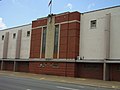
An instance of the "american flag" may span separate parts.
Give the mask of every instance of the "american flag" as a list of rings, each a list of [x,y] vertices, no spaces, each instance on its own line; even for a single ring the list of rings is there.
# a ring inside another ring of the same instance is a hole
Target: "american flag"
[[[48,5],[49,7],[52,3],[52,0],[50,0],[49,4]]]

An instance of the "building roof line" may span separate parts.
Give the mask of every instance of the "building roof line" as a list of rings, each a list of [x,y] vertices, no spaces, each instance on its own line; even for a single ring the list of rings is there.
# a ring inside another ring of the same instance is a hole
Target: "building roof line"
[[[69,12],[70,11],[61,13],[55,14],[52,15],[58,16],[71,13],[76,12],[81,13],[79,11],[75,11]],[[49,16],[47,16],[45,17],[37,18],[36,20],[32,20],[35,21],[45,19]]]
[[[95,10],[84,12],[80,14],[84,14],[94,12],[104,10],[113,8],[120,7],[120,5],[115,6],[109,7],[108,7]]]
[[[11,29],[17,28],[25,26],[32,25],[31,23],[27,24],[17,26],[4,29],[1,29],[0,31],[5,31]]]

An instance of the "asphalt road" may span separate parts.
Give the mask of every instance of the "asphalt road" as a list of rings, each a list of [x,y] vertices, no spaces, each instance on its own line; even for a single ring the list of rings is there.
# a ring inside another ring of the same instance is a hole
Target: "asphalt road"
[[[52,81],[40,80],[28,78],[18,77],[6,75],[7,76],[0,75],[0,90],[114,90],[112,89],[108,89],[104,88],[96,87],[85,86],[72,84],[62,83],[54,82]]]

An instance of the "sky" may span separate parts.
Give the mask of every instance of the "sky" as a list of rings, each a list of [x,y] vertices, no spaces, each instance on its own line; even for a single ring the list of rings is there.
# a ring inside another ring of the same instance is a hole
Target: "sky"
[[[0,0],[0,30],[13,27],[22,25],[31,23],[32,21],[37,19],[38,18],[44,17],[48,15],[50,11],[50,7],[48,7],[50,0]],[[120,5],[120,0],[53,0],[52,7],[52,13],[55,14],[66,12],[70,11],[70,12],[74,11],[78,11],[82,13],[85,12],[100,9],[109,7],[116,6]]]

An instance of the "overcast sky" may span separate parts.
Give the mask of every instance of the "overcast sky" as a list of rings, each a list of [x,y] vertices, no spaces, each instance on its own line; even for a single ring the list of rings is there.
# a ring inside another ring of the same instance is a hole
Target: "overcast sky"
[[[0,29],[3,29],[12,27],[26,24],[31,23],[31,21],[41,17],[44,17],[48,15],[49,13],[49,9],[48,4],[50,0],[0,0]],[[120,5],[120,0],[53,0],[53,2],[52,13],[57,14],[57,13],[61,13],[69,11],[78,11],[83,13],[84,12],[93,10],[100,9],[108,7],[116,6]]]

